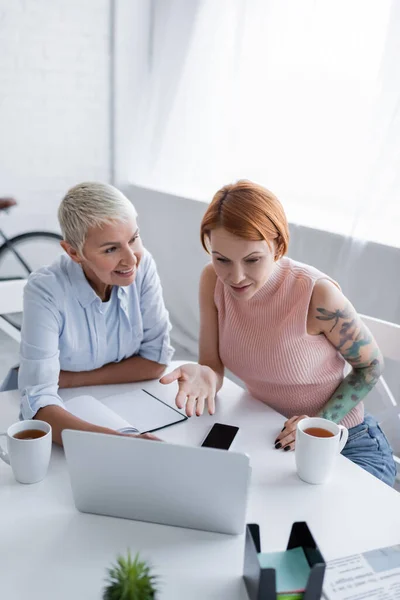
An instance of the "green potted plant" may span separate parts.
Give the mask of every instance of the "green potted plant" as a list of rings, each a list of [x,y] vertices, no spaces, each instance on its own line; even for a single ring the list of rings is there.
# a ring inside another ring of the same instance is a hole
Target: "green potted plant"
[[[151,569],[146,561],[141,560],[138,553],[132,558],[129,549],[126,557],[119,555],[116,562],[108,571],[107,584],[104,590],[103,596],[103,600],[154,600],[156,592],[156,583],[157,577],[151,573]]]

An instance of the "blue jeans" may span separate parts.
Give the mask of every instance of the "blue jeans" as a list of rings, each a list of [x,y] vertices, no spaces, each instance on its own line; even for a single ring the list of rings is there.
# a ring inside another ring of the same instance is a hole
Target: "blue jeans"
[[[347,458],[393,488],[396,475],[396,464],[393,458],[392,450],[386,437],[376,420],[373,416],[366,414],[363,423],[349,429],[349,436],[346,444],[341,453]]]

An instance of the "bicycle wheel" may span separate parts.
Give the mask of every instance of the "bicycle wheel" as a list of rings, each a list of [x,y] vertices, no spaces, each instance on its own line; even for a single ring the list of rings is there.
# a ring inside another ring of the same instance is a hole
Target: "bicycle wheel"
[[[21,258],[22,262],[5,243],[0,248],[0,280],[19,279],[26,279],[30,273],[41,267],[52,263],[63,251],[60,245],[60,241],[63,238],[58,234],[50,232],[28,232],[9,239],[9,242]],[[17,329],[21,330],[22,317],[22,313],[12,313],[1,316]]]
[[[30,273],[43,266],[51,264],[63,251],[60,245],[61,236],[58,233],[34,231],[21,234],[9,239],[9,242],[21,258],[22,262],[18,258],[5,243],[0,248],[0,280],[5,279],[14,279],[27,278]]]

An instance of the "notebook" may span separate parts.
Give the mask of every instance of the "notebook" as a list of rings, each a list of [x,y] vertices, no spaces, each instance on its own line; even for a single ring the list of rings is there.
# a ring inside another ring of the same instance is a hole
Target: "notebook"
[[[152,432],[186,420],[187,416],[167,404],[143,388],[128,393],[116,394],[98,400],[92,396],[86,395],[78,396],[65,401],[65,407],[72,414],[86,421],[99,426],[106,427],[124,433],[141,433]]]

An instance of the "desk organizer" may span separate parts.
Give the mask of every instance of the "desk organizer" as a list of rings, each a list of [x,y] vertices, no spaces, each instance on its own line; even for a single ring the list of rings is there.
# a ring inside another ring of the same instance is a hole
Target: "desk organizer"
[[[275,568],[261,568],[257,554],[261,552],[259,524],[247,524],[246,529],[246,535],[243,576],[249,600],[276,600],[276,585]],[[322,593],[322,587],[326,564],[315,542],[306,522],[294,522],[291,531],[286,550],[302,547],[310,568],[307,584],[303,596],[303,600],[320,600]]]

